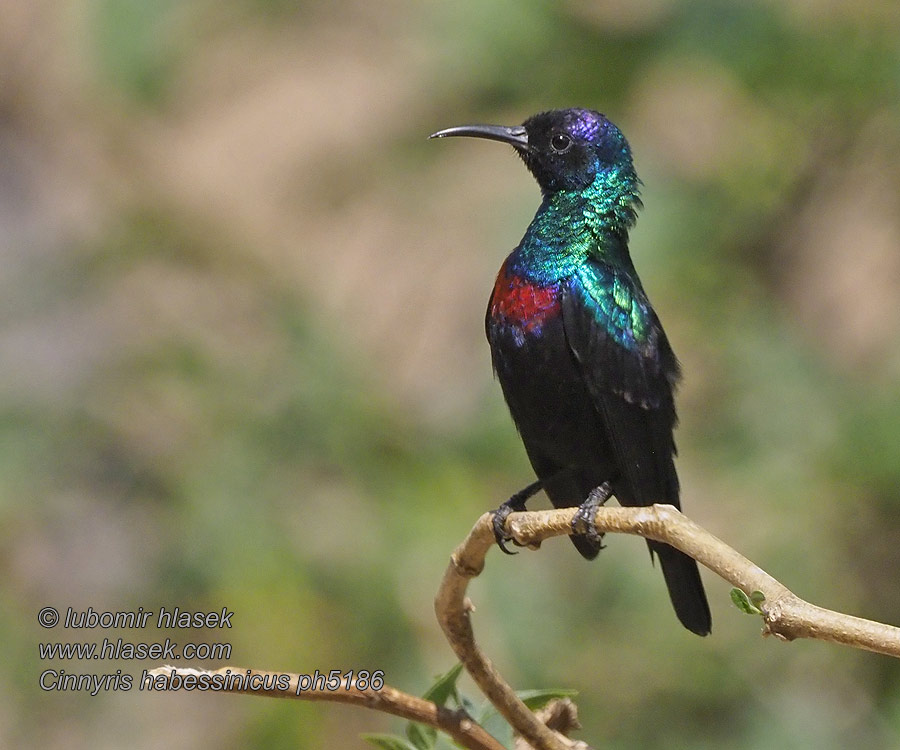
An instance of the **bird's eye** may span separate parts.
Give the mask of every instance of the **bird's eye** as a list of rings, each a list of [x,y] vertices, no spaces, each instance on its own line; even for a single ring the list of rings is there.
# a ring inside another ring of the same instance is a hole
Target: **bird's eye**
[[[571,137],[563,133],[558,133],[551,136],[550,145],[553,151],[557,153],[564,153],[570,149],[573,142]]]

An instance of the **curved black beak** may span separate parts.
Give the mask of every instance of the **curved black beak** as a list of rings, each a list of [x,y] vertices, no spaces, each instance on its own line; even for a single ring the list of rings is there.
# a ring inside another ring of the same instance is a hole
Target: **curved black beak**
[[[481,138],[508,143],[520,151],[527,151],[529,147],[527,132],[523,126],[515,126],[511,127],[490,125],[469,125],[448,128],[434,133],[428,138],[438,138],[458,136]]]

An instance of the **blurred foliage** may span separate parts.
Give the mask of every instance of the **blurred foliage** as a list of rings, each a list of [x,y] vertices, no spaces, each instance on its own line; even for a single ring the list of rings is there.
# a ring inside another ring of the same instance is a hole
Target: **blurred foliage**
[[[458,690],[457,683],[463,671],[463,665],[459,662],[447,672],[436,677],[434,683],[423,693],[422,697],[440,707],[447,707],[456,712],[464,712],[462,716],[468,716],[505,747],[513,750],[517,741],[512,727],[489,700],[481,699],[479,705]],[[437,748],[450,748],[456,746],[450,738],[441,734],[433,727],[408,720],[405,729],[405,736],[386,734],[364,734],[363,738],[371,744],[384,750],[433,750]],[[539,711],[552,701],[570,699],[576,695],[576,691],[561,689],[545,689],[541,690],[516,691],[518,697],[531,711]],[[560,726],[559,716],[556,723],[544,720],[546,724],[565,734],[571,725]],[[567,712],[565,718],[571,715]]]
[[[365,747],[359,733],[397,731],[399,722],[341,707],[190,694],[40,692],[40,639],[186,640],[186,632],[40,631],[34,619],[39,608],[234,610],[232,631],[191,633],[190,640],[231,642],[232,663],[277,670],[383,669],[388,683],[418,694],[453,661],[432,614],[432,599],[448,555],[478,516],[530,481],[530,471],[491,374],[480,321],[493,275],[537,205],[537,192],[520,166],[496,145],[425,143],[436,128],[476,121],[515,123],[543,108],[577,105],[599,108],[619,123],[634,145],[646,205],[633,236],[632,254],[685,368],[678,436],[686,511],[807,599],[899,624],[900,426],[900,12],[893,2],[550,1],[330,3],[277,0],[13,2],[0,32],[0,246],[3,254],[0,407],[1,630],[8,679],[1,684],[0,743],[12,747]],[[478,638],[516,688],[576,688],[585,738],[598,748],[896,748],[900,731],[900,667],[886,659],[817,644],[761,641],[755,619],[740,617],[724,583],[707,578],[715,626],[705,641],[679,629],[642,543],[617,537],[590,567],[562,543],[507,559],[497,554],[473,586]],[[69,671],[140,673],[149,663],[56,664]]]

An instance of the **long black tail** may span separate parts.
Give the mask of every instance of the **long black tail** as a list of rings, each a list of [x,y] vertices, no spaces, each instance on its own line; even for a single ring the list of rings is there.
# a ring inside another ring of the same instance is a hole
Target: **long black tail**
[[[704,637],[711,632],[711,614],[696,562],[691,558],[667,544],[654,541],[647,541],[651,551],[658,557],[676,615],[685,628]],[[568,507],[579,505],[597,484],[592,477],[586,477],[566,471],[559,471],[541,479],[543,486],[555,507]],[[582,556],[589,560],[596,557],[600,549],[599,544],[582,535],[571,535],[571,541]],[[616,496],[623,506],[637,505],[624,487],[619,486]],[[671,466],[674,503],[677,508],[677,479]]]
[[[679,620],[687,629],[700,636],[708,635],[711,631],[711,615],[696,561],[678,550],[666,544],[654,541],[648,541],[649,549],[658,556],[672,604]]]

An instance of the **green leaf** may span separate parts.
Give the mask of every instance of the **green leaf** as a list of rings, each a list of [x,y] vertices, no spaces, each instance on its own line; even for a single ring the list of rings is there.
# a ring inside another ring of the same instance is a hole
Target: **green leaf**
[[[419,750],[433,750],[437,736],[436,728],[416,722],[410,720],[406,727],[406,734],[411,743]]]
[[[740,610],[746,614],[755,615],[763,615],[757,604],[763,601],[764,597],[760,592],[754,591],[750,598],[741,590],[737,588],[732,588],[730,593],[733,604]]]
[[[432,702],[439,706],[444,706],[451,696],[459,700],[456,691],[456,683],[462,671],[462,664],[458,663],[444,674],[438,676],[435,681],[424,694],[423,698]],[[407,723],[406,730],[406,735],[416,750],[432,750],[436,744],[437,734],[435,728],[413,721]]]
[[[569,698],[574,697],[578,694],[578,690],[559,688],[549,688],[545,689],[538,689],[517,691],[516,694],[529,709],[533,711],[543,706],[551,700],[559,698]],[[484,701],[476,712],[470,712],[475,718],[478,723],[483,725],[492,715],[497,713],[493,705],[488,701]]]
[[[531,690],[517,691],[516,694],[529,709],[533,711],[540,708],[550,701],[555,699],[566,698],[571,698],[577,695],[578,691],[573,689],[555,688],[550,688],[546,689],[535,689]]]
[[[472,700],[470,700],[467,696],[458,694],[456,696],[457,706],[470,716],[474,716],[476,711],[476,707]]]
[[[382,750],[418,750],[414,746],[401,737],[389,734],[366,733],[359,735],[363,740]]]
[[[431,701],[437,705],[441,706],[445,705],[449,697],[456,694],[456,683],[463,669],[463,665],[459,662],[447,672],[437,677],[435,682],[428,689],[423,696],[424,699]]]
[[[491,735],[506,748],[510,750],[514,749],[515,739],[513,729],[505,719],[495,710],[491,704],[488,704],[491,710],[485,712],[483,719],[478,722],[483,729]]]
[[[476,721],[490,734],[496,738],[506,748],[514,748],[514,734],[512,728],[489,701],[484,701],[477,711],[470,711],[470,714],[476,717]],[[543,706],[551,700],[559,698],[573,697],[578,694],[576,690],[559,688],[549,688],[517,691],[516,694],[530,710],[535,710]]]
[[[758,590],[754,590],[749,597],[751,602],[758,607],[766,600],[764,593]]]

